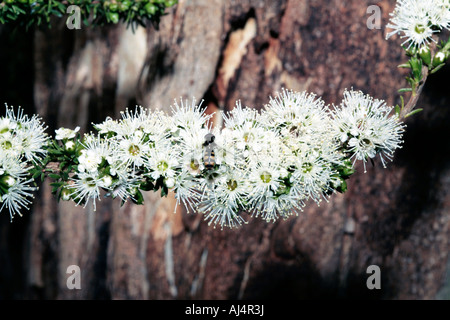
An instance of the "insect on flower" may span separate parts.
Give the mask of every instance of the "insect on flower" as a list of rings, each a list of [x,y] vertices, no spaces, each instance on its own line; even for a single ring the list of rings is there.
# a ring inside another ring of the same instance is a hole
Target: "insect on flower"
[[[216,164],[215,158],[214,147],[216,147],[216,143],[214,142],[215,138],[215,137],[212,133],[208,133],[205,137],[205,141],[203,144],[204,148],[204,152],[203,159],[205,167],[208,170],[212,170]]]

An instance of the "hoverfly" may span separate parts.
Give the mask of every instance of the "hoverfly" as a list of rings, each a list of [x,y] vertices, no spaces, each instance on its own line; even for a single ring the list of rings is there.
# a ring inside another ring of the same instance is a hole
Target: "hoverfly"
[[[233,166],[237,158],[235,157],[235,153],[225,149],[215,142],[216,137],[210,132],[205,135],[205,141],[203,144],[203,163],[206,171],[211,172],[215,171],[216,165],[221,165],[226,161],[228,165]]]
[[[216,164],[215,157],[214,147],[216,147],[216,143],[214,142],[215,138],[215,136],[211,133],[209,133],[205,135],[205,141],[203,144],[204,148],[205,147],[203,155],[203,159],[204,165],[207,170],[212,170]]]

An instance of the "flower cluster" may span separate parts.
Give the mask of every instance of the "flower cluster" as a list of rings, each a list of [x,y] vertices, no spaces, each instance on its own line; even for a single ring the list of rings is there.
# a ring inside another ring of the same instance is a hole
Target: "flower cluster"
[[[322,99],[310,93],[282,90],[260,112],[237,103],[235,108],[228,112],[223,112],[224,128],[212,128],[210,117],[196,100],[175,102],[170,115],[160,111],[153,111],[139,107],[135,111],[126,110],[119,121],[108,118],[103,123],[93,124],[98,133],[88,133],[81,139],[76,139],[78,128],[74,130],[64,128],[58,129],[56,139],[61,141],[60,146],[66,154],[71,155],[74,170],[57,184],[60,189],[59,198],[86,205],[91,199],[94,204],[101,199],[102,192],[114,198],[118,197],[124,202],[129,200],[139,204],[143,203],[142,191],[161,190],[162,197],[174,191],[177,206],[182,204],[190,211],[201,212],[209,223],[222,227],[236,227],[246,223],[245,214],[271,221],[297,214],[310,199],[318,204],[334,192],[346,190],[346,179],[354,172],[353,165],[357,159],[366,161],[378,154],[384,165],[401,145],[403,126],[383,101],[375,100],[359,91],[346,91],[341,105],[330,111]]]
[[[5,208],[9,209],[11,221],[15,214],[20,214],[21,208],[27,208],[31,202],[32,192],[37,189],[31,176],[29,170],[32,165],[41,161],[45,156],[47,152],[45,148],[48,142],[48,138],[41,120],[35,115],[31,118],[23,114],[23,110],[19,108],[16,115],[13,108],[6,106],[6,115],[0,118],[0,199],[1,211]]]
[[[335,107],[332,116],[335,136],[341,143],[341,149],[352,159],[354,164],[356,160],[364,160],[364,170],[366,171],[365,163],[370,159],[374,158],[378,154],[381,160],[383,167],[386,167],[386,159],[392,160],[394,151],[400,146],[402,142],[401,138],[404,131],[404,126],[399,124],[397,116],[390,116],[392,108],[387,106],[384,101],[376,99],[364,94],[360,91],[345,91],[343,100],[340,107]]]
[[[55,140],[49,141],[37,116],[28,119],[20,110],[18,116],[8,107],[6,116],[0,119],[0,145],[2,149],[0,173],[1,200],[12,216],[30,203],[29,198],[35,189],[30,171],[34,172],[33,178],[47,172],[54,181],[51,185],[58,199],[69,200],[85,206],[92,201],[94,208],[102,195],[142,204],[144,199],[141,191],[160,191],[163,197],[173,190],[177,206],[181,204],[189,210],[202,213],[210,225],[233,228],[246,223],[245,215],[262,218],[268,222],[298,214],[309,200],[320,203],[336,191],[346,191],[346,180],[354,171],[354,164],[358,160],[366,161],[379,155],[384,166],[402,142],[403,125],[384,101],[374,99],[358,91],[345,91],[342,103],[330,109],[319,96],[306,92],[296,92],[282,89],[261,111],[242,106],[239,101],[230,112],[222,112],[224,128],[212,127],[211,118],[195,100],[174,102],[171,114],[138,107],[133,111],[127,109],[118,121],[108,117],[103,123],[93,124],[96,131],[80,136],[79,127],[74,129],[62,128],[56,130]],[[56,163],[58,168],[48,169],[50,163]],[[37,169],[27,169],[33,163]]]
[[[412,47],[417,49],[433,41],[432,35],[439,32],[443,29],[450,29],[450,2],[447,0],[398,0],[394,12],[390,14],[391,18],[387,28],[392,29],[392,31],[388,33],[386,38],[390,38],[393,34],[400,34],[405,40],[402,45],[408,44],[408,49]]]

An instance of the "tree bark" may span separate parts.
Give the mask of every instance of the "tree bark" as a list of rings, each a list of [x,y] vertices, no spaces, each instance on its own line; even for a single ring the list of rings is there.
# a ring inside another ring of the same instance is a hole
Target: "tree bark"
[[[43,185],[32,211],[23,221],[10,224],[3,213],[1,223],[2,237],[1,256],[8,267],[2,273],[15,274],[14,267],[24,264],[15,275],[26,275],[17,290],[3,290],[2,295],[22,298],[69,299],[184,299],[333,298],[416,299],[450,298],[450,150],[447,142],[450,97],[445,84],[450,72],[448,66],[429,78],[417,104],[425,111],[408,119],[404,146],[385,170],[378,161],[364,174],[361,165],[349,181],[349,190],[344,194],[333,195],[330,201],[318,207],[313,202],[297,217],[271,223],[249,217],[249,223],[238,230],[219,230],[208,226],[200,214],[186,213],[181,207],[174,213],[174,195],[161,199],[159,194],[146,193],[144,206],[126,205],[120,207],[120,202],[103,199],[95,212],[66,203],[55,203],[47,183]],[[51,128],[81,126],[84,132],[90,130],[92,122],[100,122],[107,116],[119,117],[119,111],[139,105],[167,110],[174,99],[202,99],[209,112],[232,109],[238,99],[245,105],[259,109],[281,88],[314,92],[330,104],[339,104],[345,88],[359,89],[392,105],[400,101],[397,89],[405,86],[405,72],[396,67],[405,61],[399,40],[386,42],[384,29],[367,29],[369,1],[282,0],[270,1],[181,0],[161,21],[160,29],[142,28],[133,34],[123,26],[87,28],[76,31],[67,30],[61,21],[50,30],[34,32],[34,107],[45,119]],[[82,290],[69,290],[66,285],[68,265],[81,266]],[[381,290],[369,290],[366,285],[369,265],[378,265],[381,270]],[[15,228],[19,229],[22,257],[13,259],[9,242]],[[382,27],[386,24],[396,1],[383,0],[377,2],[382,10]],[[19,222],[29,229],[15,227]]]

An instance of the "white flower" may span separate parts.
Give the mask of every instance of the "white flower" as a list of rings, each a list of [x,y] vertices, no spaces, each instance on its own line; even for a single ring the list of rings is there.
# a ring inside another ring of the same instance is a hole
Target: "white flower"
[[[22,161],[20,157],[5,153],[0,153],[0,204],[2,204],[0,210],[1,212],[5,208],[9,210],[11,221],[16,213],[17,214],[22,217],[21,210],[24,209],[29,209],[28,206],[31,202],[30,198],[34,198],[32,192],[36,191],[37,187],[32,186],[33,180],[29,177],[25,162]]]
[[[317,153],[317,154],[311,153],[313,154],[299,154],[297,161],[296,169],[292,174],[290,180],[292,187],[289,194],[292,196],[302,200],[308,198],[312,199],[318,204],[321,202],[322,198],[326,199],[325,195],[332,190],[331,185],[333,181],[333,175],[338,174],[332,167],[333,163],[324,157]]]
[[[98,168],[98,167],[102,161],[102,157],[93,150],[83,150],[82,149],[81,154],[78,158],[79,163],[78,168],[79,172],[97,172]]]
[[[104,187],[112,190],[107,194],[114,198],[119,197],[125,203],[129,198],[134,199],[134,196],[141,180],[135,173],[128,168],[123,166],[122,166],[110,171],[114,171],[110,176],[106,178],[102,178]],[[108,185],[109,177],[111,177],[112,181],[111,185]]]
[[[82,144],[85,148],[84,150],[81,150],[81,154],[78,158],[79,165],[78,166],[78,171],[81,172],[95,173],[98,171],[99,167],[103,160],[107,160],[111,158],[115,151],[112,147],[108,140],[102,139],[98,136],[89,135],[85,135],[84,140]]]
[[[449,6],[443,0],[398,0],[394,12],[390,14],[391,18],[390,22],[386,27],[394,30],[387,34],[386,39],[390,38],[393,34],[400,34],[400,38],[407,38],[402,44],[409,43],[408,48],[414,47],[418,48],[434,40],[432,37],[434,33],[439,32],[439,28],[449,28],[450,22]],[[438,29],[433,28],[435,25]]]
[[[246,107],[242,107],[241,101],[237,101],[235,107],[230,111],[226,112],[221,112],[223,118],[225,123],[225,126],[230,129],[234,129],[238,127],[242,126],[246,123],[253,123],[256,125],[257,122],[259,122],[259,114],[257,110]]]
[[[101,132],[108,131],[114,132],[121,136],[127,137],[138,131],[142,131],[150,136],[154,135],[159,136],[163,135],[166,130],[165,124],[162,120],[164,117],[162,112],[157,111],[153,112],[143,107],[139,106],[133,112],[128,109],[121,113],[122,119],[114,124],[112,119],[102,125],[97,125],[97,127],[102,129]]]
[[[344,152],[349,153],[354,160],[353,163],[357,160],[364,160],[364,170],[366,170],[365,163],[369,158],[374,158],[378,153],[385,168],[385,158],[391,160],[396,149],[401,147],[404,125],[399,121],[397,116],[389,116],[393,108],[387,107],[384,101],[375,99],[359,91],[352,91],[344,91],[344,98],[339,108],[335,107],[333,114],[333,119],[334,133],[335,137],[341,141]]]
[[[17,156],[18,157],[23,154],[23,150],[22,141],[16,134],[9,132],[7,132],[1,135],[0,136],[0,146],[1,152],[3,152],[13,156]]]
[[[266,161],[258,163],[255,167],[249,168],[249,172],[248,177],[249,181],[249,202],[256,210],[260,210],[263,206],[266,199],[274,196],[280,186],[281,182],[281,171],[279,165],[275,162],[273,162],[266,158]]]
[[[7,132],[10,132],[15,129],[17,125],[15,121],[11,121],[11,119],[2,117],[0,119],[0,134],[3,134]]]
[[[324,119],[326,119],[325,104],[323,100],[312,93],[305,92],[297,92],[290,90],[283,89],[282,92],[277,94],[274,98],[270,97],[270,101],[268,105],[266,105],[264,111],[265,120],[269,126],[276,124],[277,128],[286,127],[291,134],[295,134],[297,137],[309,134],[315,131],[323,129]]]
[[[174,132],[181,128],[194,130],[203,128],[208,125],[208,123],[212,115],[205,114],[206,108],[201,107],[203,100],[197,105],[194,98],[189,106],[189,101],[184,101],[180,98],[180,105],[175,99],[173,107],[171,106],[172,111],[172,115],[173,127],[169,128]]]
[[[120,129],[119,130],[119,125],[117,121],[112,119],[111,117],[107,117],[102,123],[98,124],[93,124],[96,129],[97,129],[99,134],[106,134],[110,132],[118,133]]]
[[[175,195],[176,203],[174,210],[176,213],[177,205],[183,204],[189,214],[191,209],[192,211],[196,211],[197,205],[200,199],[199,184],[199,180],[188,173],[188,172],[183,171],[179,175],[174,176],[174,185],[173,190]]]
[[[137,131],[132,134],[119,140],[115,140],[116,146],[116,155],[121,162],[127,166],[131,166],[135,171],[137,167],[143,166],[147,159],[149,154],[150,148],[150,142],[146,140],[144,135],[142,131]]]
[[[187,171],[194,176],[199,175],[204,168],[203,157],[205,138],[209,131],[205,127],[197,130],[187,129],[180,129],[178,136],[173,138],[174,145],[166,145],[165,148],[172,149],[171,153],[177,156],[177,161],[180,162],[182,171]]]
[[[74,130],[62,127],[56,130],[55,131],[56,134],[55,137],[56,140],[71,139],[75,138],[76,135],[80,128],[78,125]]]
[[[449,29],[450,27],[450,2],[447,0],[435,0],[428,4],[427,5],[426,1],[421,1],[421,5],[427,8],[430,21],[431,24],[440,28],[440,29],[444,28]]]
[[[150,175],[152,179],[156,180],[160,177],[169,178],[173,178],[175,175],[175,170],[180,166],[175,156],[168,150],[156,150],[151,152],[148,162],[147,166],[150,171]]]
[[[101,201],[100,194],[101,188],[105,188],[104,183],[100,177],[95,173],[78,173],[77,177],[71,179],[71,183],[69,187],[72,192],[70,195],[78,205],[83,204],[85,208],[91,199],[93,203],[94,211],[96,210],[96,200]]]
[[[34,115],[30,118],[26,115],[23,114],[23,110],[19,107],[16,115],[14,108],[6,106],[6,118],[0,118],[0,139],[4,150],[10,149],[5,152],[9,152],[18,155],[24,155],[27,161],[38,162],[45,156],[47,152],[44,148],[48,142],[48,137],[45,131],[46,129],[38,116]]]
[[[212,190],[210,190],[202,197],[203,201],[199,205],[199,209],[205,216],[205,220],[209,220],[209,224],[220,225],[221,228],[226,227],[232,228],[237,227],[247,222],[243,219],[242,214],[248,192],[248,185],[245,179],[245,172],[234,171],[223,175],[220,179],[218,179]]]

